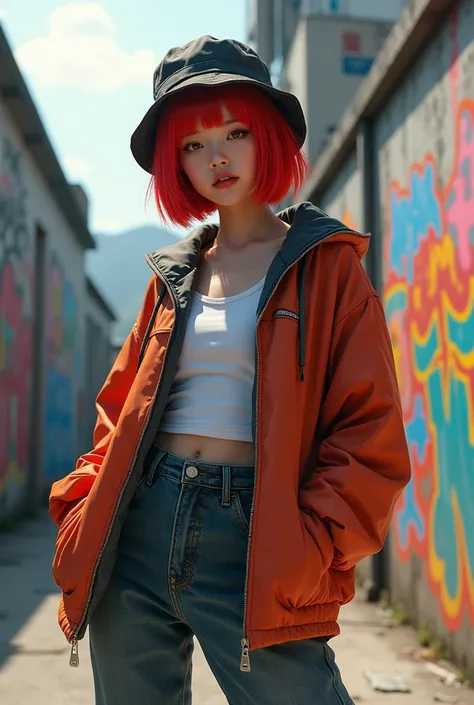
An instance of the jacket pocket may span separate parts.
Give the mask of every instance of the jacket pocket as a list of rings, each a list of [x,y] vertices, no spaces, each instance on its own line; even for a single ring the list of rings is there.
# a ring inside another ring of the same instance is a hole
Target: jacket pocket
[[[77,587],[75,583],[71,578],[71,573],[67,567],[68,560],[67,557],[77,539],[81,522],[83,510],[87,497],[85,497],[77,502],[69,511],[65,516],[58,529],[52,566],[53,575],[56,583],[67,596],[72,595]]]
[[[288,309],[281,308],[274,311],[272,317],[273,319],[282,318],[288,318],[298,323],[300,319],[299,314]]]

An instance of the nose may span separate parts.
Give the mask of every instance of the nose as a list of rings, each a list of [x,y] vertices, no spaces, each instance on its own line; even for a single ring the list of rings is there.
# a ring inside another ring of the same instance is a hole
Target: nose
[[[219,152],[215,152],[211,158],[210,165],[211,169],[221,168],[228,165],[230,162],[229,158],[224,154]]]

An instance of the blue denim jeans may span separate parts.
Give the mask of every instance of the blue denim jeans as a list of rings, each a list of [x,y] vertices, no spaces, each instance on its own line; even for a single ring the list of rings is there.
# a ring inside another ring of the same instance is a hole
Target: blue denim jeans
[[[253,492],[254,471],[251,467],[210,465],[180,458],[153,447],[146,458],[145,478],[131,505],[121,533],[116,562],[110,582],[90,621],[90,642],[97,705],[189,705],[191,701],[191,683],[193,639],[196,635],[212,671],[228,701],[234,705],[353,705],[335,663],[333,651],[325,640],[314,639],[292,642],[250,652],[251,673],[241,672],[240,667],[249,522]]]

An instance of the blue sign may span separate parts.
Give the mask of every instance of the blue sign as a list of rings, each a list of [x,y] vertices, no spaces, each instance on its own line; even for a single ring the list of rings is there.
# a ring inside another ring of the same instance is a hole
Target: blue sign
[[[337,13],[339,12],[339,0],[330,0],[330,12]]]
[[[344,74],[356,76],[365,76],[370,70],[373,63],[374,59],[369,57],[351,56],[343,57],[342,68]]]

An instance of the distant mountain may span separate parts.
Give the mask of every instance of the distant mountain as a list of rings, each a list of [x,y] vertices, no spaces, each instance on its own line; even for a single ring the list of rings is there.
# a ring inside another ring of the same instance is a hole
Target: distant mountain
[[[113,235],[94,234],[97,248],[88,252],[86,258],[87,273],[116,313],[118,320],[115,326],[114,337],[121,342],[126,338],[134,322],[141,305],[147,284],[152,273],[144,258],[146,254],[177,241],[179,237],[172,233],[153,226],[147,226]]]

